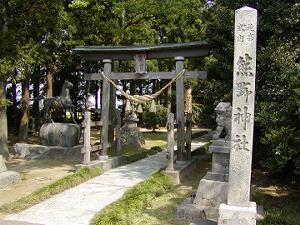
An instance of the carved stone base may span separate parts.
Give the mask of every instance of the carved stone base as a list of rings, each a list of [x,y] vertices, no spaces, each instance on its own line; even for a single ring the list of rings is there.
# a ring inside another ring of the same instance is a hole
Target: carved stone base
[[[139,147],[138,148],[144,145],[145,143],[145,141],[143,137],[141,131],[140,133],[139,127],[137,127],[123,126],[121,129],[121,142],[122,146],[126,146],[126,145],[135,147]]]
[[[227,199],[228,183],[226,182],[211,180],[202,179],[199,184],[197,192],[194,200],[193,203],[194,204],[204,212],[205,218],[209,219],[214,220],[216,221],[218,217],[218,212],[220,204],[226,202]]]
[[[256,225],[257,210],[256,203],[251,201],[249,207],[245,207],[231,206],[225,204],[221,204],[219,210],[219,214],[218,225],[229,225],[227,224],[234,225]]]

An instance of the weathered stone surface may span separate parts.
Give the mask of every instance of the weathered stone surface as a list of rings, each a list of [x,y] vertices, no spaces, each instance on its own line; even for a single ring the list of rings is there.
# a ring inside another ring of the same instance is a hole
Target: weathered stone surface
[[[195,199],[194,199],[193,203],[200,206],[200,207],[205,209],[208,208],[213,208],[218,209],[221,203],[225,203],[227,199],[228,183],[226,182],[217,181],[211,180],[201,179],[201,180],[199,184]]]
[[[219,210],[219,214],[218,225],[256,225],[256,215],[257,217],[256,203],[254,202],[250,202],[248,207],[230,206],[225,204],[221,204]]]
[[[256,61],[256,46],[257,24],[257,11],[249,7],[243,7],[235,11],[235,34],[234,63],[233,86],[232,126],[229,176],[228,205],[249,207],[250,197],[251,173],[253,141],[254,113],[255,91]]]
[[[17,156],[22,158],[24,157],[42,154],[43,153],[48,150],[48,147],[46,146],[40,145],[36,145],[24,143],[16,143],[14,146],[15,151]]]
[[[1,154],[0,156],[0,173],[7,171],[7,169],[3,158]]]
[[[176,217],[178,218],[191,219],[198,218],[202,216],[202,211],[197,205],[193,204],[193,197],[188,197],[190,198],[185,199],[178,207],[176,211]]]
[[[205,174],[204,179],[209,180],[220,181],[224,182],[228,182],[228,174],[221,173],[211,172],[213,171],[208,171],[206,175]]]
[[[1,173],[0,174],[0,188],[4,188],[11,185],[18,183],[21,179],[20,174],[14,171],[6,171]]]
[[[213,221],[201,219],[202,218],[196,218],[198,219],[194,219],[190,225],[217,225],[217,223]]]
[[[42,145],[49,146],[53,146],[72,147],[78,145],[80,136],[80,129],[79,125],[71,123],[46,123],[41,127],[40,132],[40,137]]]
[[[77,145],[72,147],[50,146],[36,145],[21,143],[17,143],[16,145],[15,143],[15,148],[16,152],[19,157],[27,157],[31,159],[40,160],[61,160],[76,161],[80,161],[82,156],[81,151],[82,145]]]
[[[126,146],[127,145],[135,147],[140,147],[144,145],[145,143],[145,141],[138,127],[133,127],[123,126],[121,129],[121,142],[122,146]]]
[[[229,168],[229,155],[228,153],[222,154],[224,153],[214,153],[212,159],[212,172],[224,174],[228,174]]]
[[[44,225],[42,224],[32,223],[26,222],[16,221],[0,220],[0,225]]]

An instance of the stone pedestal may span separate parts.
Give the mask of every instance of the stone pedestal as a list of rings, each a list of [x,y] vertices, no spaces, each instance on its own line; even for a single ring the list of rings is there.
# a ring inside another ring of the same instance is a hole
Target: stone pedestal
[[[216,221],[218,217],[219,205],[227,201],[228,183],[229,154],[230,151],[229,142],[227,142],[223,139],[219,139],[213,141],[212,145],[210,145],[209,150],[212,154],[212,168],[200,182],[198,188],[193,204],[198,208],[204,213],[206,218]]]
[[[213,140],[213,141],[209,148],[209,152],[212,153],[212,167],[211,171],[208,172],[204,178],[205,179],[226,182],[228,181],[229,164],[230,146],[230,141],[226,141],[223,139],[219,139],[217,140]]]
[[[7,171],[7,170],[6,166],[2,157],[2,155],[0,155],[0,188],[4,188],[11,185],[18,183],[21,179],[20,174],[14,171]]]
[[[256,203],[254,202],[250,202],[249,207],[231,206],[225,204],[221,204],[219,209],[219,213],[220,215],[218,221],[218,225],[256,225],[257,210]]]
[[[121,142],[122,146],[129,145],[129,146],[138,147],[138,148],[145,144],[144,138],[143,138],[138,126],[137,127],[137,123],[139,120],[134,112],[131,115],[126,117],[124,120],[124,125],[121,129]]]
[[[39,134],[42,145],[49,146],[54,146],[71,147],[75,146],[79,144],[80,134],[80,129],[79,125],[71,123],[45,123],[41,128]]]

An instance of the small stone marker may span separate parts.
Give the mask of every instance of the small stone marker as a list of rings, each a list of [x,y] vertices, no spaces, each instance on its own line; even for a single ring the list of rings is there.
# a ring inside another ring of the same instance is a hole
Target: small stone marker
[[[84,116],[84,122],[83,120],[84,126],[84,139],[83,147],[81,151],[84,155],[83,156],[83,164],[89,164],[90,162],[90,153],[91,149],[90,136],[91,116],[91,112],[89,111],[85,111]]]
[[[1,154],[0,156],[0,173],[7,171],[7,169],[3,158]]]
[[[219,211],[220,216],[218,222],[219,225],[231,224],[256,225],[256,202],[250,202],[251,168],[252,160],[254,113],[255,89],[256,61],[256,46],[257,24],[257,11],[249,7],[243,7],[235,11],[235,35],[234,58],[233,91],[232,118],[231,145],[229,175],[228,198],[227,204],[221,204]]]
[[[0,156],[0,189],[18,183],[21,179],[20,174],[14,171],[8,171],[3,158],[1,154]]]

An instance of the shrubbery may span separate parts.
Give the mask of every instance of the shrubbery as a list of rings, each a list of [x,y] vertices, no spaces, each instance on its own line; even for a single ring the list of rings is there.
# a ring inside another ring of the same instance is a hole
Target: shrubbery
[[[290,1],[286,0],[280,1],[277,0],[255,1],[250,0],[248,5],[257,9],[259,14],[257,58],[256,93],[255,138],[254,159],[256,163],[271,173],[300,174],[300,119],[299,115],[300,101],[300,67],[299,63],[300,59],[299,37],[300,27],[299,21],[300,4],[295,1]],[[205,12],[203,20],[206,21],[206,35],[212,49],[210,59],[211,65],[207,68],[211,77],[222,78],[224,83],[230,81],[232,76],[233,52],[233,34],[234,10],[245,5],[243,1],[238,0],[234,1],[226,1],[220,0],[215,2],[215,5]],[[213,82],[205,81],[202,86],[200,84],[196,92],[199,96],[196,102],[205,105],[206,109],[203,110],[204,115],[208,116],[215,104],[224,98],[223,94],[228,92],[223,90],[218,83],[219,81]]]
[[[150,106],[146,104],[146,108],[142,115],[142,126],[148,129],[152,129],[154,132],[157,128],[161,127],[165,127],[167,122],[167,108],[162,105],[158,104],[157,106],[156,104],[156,113],[152,112],[149,111]]]

